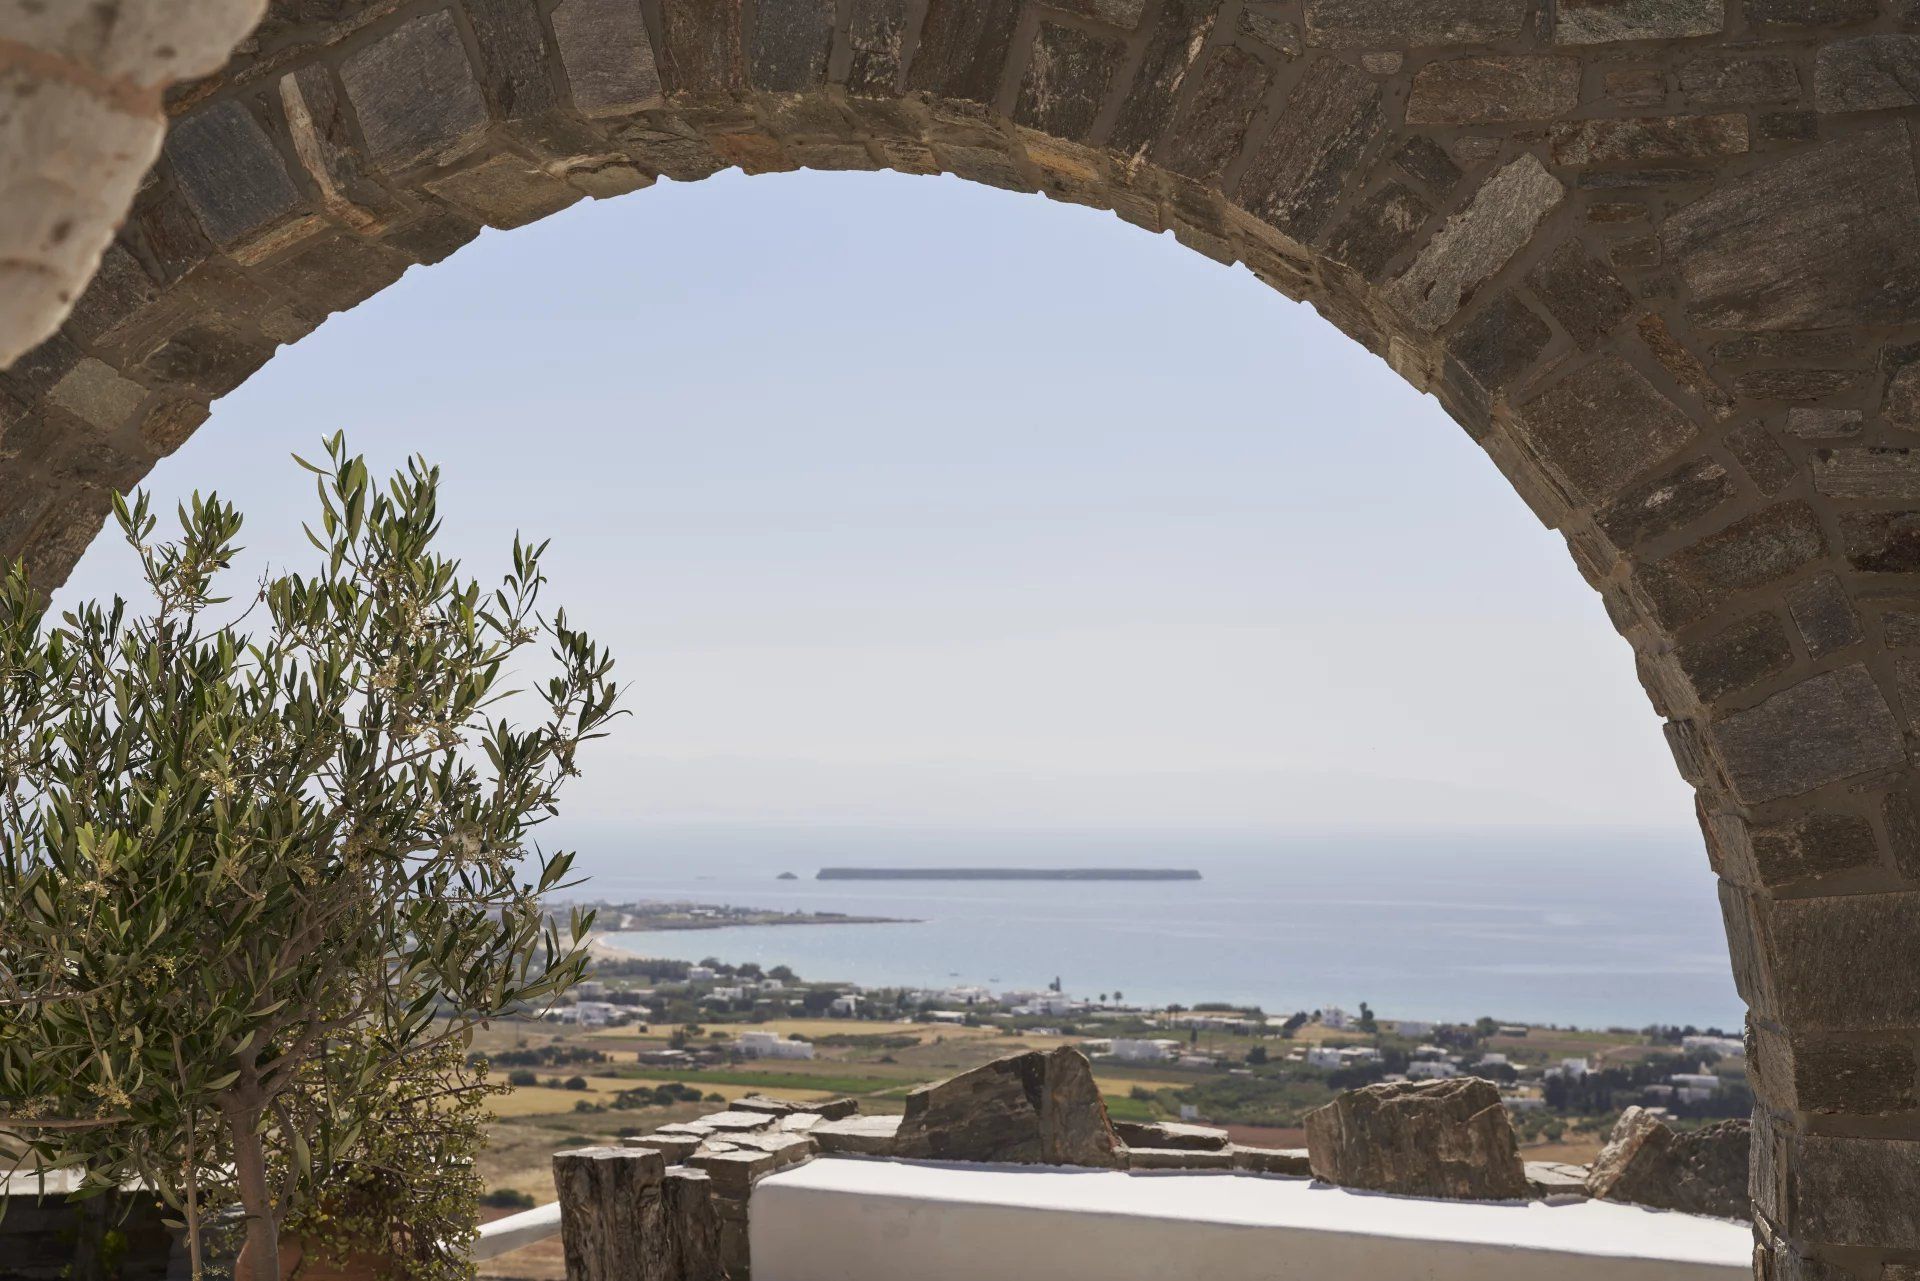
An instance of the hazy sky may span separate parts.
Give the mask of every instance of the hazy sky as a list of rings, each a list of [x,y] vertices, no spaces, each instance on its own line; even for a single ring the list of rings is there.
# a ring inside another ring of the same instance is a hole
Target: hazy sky
[[[1539,526],[1464,432],[1309,309],[1113,216],[939,178],[811,173],[748,179],[735,173],[592,203],[513,233],[492,233],[284,350],[149,480],[159,500],[214,487],[248,511],[249,564],[305,562],[311,484],[287,459],[339,426],[382,467],[417,449],[446,466],[447,543],[492,576],[516,528],[551,538],[552,598],[617,651],[635,714],[591,757],[569,807],[580,825],[639,819],[1098,825],[1136,823],[1313,828],[1595,823],[1687,829],[1691,810],[1621,642],[1555,536]],[[62,599],[130,589],[131,559],[106,539],[84,559]]]

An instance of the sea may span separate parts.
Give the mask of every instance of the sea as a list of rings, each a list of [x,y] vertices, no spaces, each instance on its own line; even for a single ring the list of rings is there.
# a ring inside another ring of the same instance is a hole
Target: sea
[[[1739,1029],[1744,1008],[1734,989],[1712,877],[1697,832],[1563,830],[1412,833],[1141,832],[844,828],[772,825],[662,825],[597,834],[580,841],[576,899],[683,901],[907,918],[903,923],[749,927],[608,934],[613,944],[649,957],[788,965],[804,979],[870,985],[1040,990],[1057,979],[1069,995],[1154,1004],[1253,1003],[1274,1014],[1366,1003],[1380,1016],[1453,1021],[1478,1018],[1589,1028],[1639,1028],[1652,1024]],[[816,881],[820,866],[1170,867],[1198,869],[1202,880],[1156,882]]]

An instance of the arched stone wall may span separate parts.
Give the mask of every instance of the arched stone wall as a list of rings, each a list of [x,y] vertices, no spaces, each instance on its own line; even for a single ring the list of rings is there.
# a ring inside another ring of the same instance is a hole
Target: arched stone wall
[[[1304,299],[1445,406],[1567,545],[1633,650],[1682,774],[1695,786],[1750,1029],[1759,1108],[1754,1179],[1761,1273],[1909,1281],[1920,1272],[1920,789],[1912,755],[1920,722],[1920,356],[1920,207],[1912,132],[1920,91],[1920,6],[1859,0],[675,0],[281,0],[224,71],[175,93],[166,152],[66,327],[0,377],[0,552],[25,554],[42,583],[58,583],[102,523],[109,488],[132,485],[283,343],[471,239],[482,225],[514,228],[575,203],[725,168],[933,171],[1108,209]]]

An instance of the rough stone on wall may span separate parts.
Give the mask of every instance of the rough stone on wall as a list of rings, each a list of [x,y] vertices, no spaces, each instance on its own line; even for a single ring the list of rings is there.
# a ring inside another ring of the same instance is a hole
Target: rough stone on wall
[[[1410,45],[1480,44],[1519,35],[1527,13],[1526,0],[1306,0],[1305,25],[1307,44],[1344,48],[1392,48]]]
[[[914,1089],[908,1096],[894,1149],[898,1156],[961,1160],[1118,1167],[1121,1149],[1086,1057],[1076,1048],[1063,1047],[1050,1052],[1033,1051],[1005,1057],[939,1083]]]
[[[1629,1107],[1621,1116],[1588,1174],[1587,1190],[1593,1197],[1716,1217],[1749,1219],[1751,1215],[1748,1186],[1751,1125],[1743,1120],[1724,1120],[1694,1130],[1677,1131],[1645,1108]]]
[[[1809,791],[1821,785],[1876,769],[1905,764],[1906,756],[1901,734],[1889,705],[1864,667],[1855,665],[1809,678],[1747,709],[1728,715],[1714,725],[1713,736],[1737,795],[1753,804]]]
[[[1465,1077],[1430,1081],[1377,1084],[1350,1091],[1306,1116],[1308,1148],[1313,1176],[1334,1185],[1407,1195],[1467,1199],[1526,1199],[1530,1192],[1510,1118],[1496,1086],[1488,1080]]]
[[[1532,236],[1539,223],[1558,205],[1566,189],[1531,153],[1507,164],[1487,179],[1465,207],[1438,230],[1402,276],[1387,289],[1387,299],[1403,311],[1410,324],[1427,331],[1437,330],[1452,318],[1483,281],[1501,269]]]

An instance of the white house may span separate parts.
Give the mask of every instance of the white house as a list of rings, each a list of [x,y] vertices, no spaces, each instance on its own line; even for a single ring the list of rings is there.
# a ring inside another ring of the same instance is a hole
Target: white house
[[[1507,1056],[1503,1053],[1485,1053],[1478,1061],[1477,1066],[1485,1067],[1494,1066],[1510,1066]]]
[[[1724,1057],[1744,1057],[1746,1053],[1745,1044],[1741,1038],[1704,1035],[1683,1036],[1682,1047],[1688,1053],[1711,1052]]]
[[[1429,1021],[1411,1020],[1402,1019],[1395,1022],[1392,1027],[1397,1035],[1409,1037],[1420,1037],[1429,1035],[1433,1032],[1435,1024]]]
[[[964,1024],[969,1015],[967,1012],[958,1010],[930,1010],[925,1013],[924,1017],[932,1022],[957,1025]]]
[[[564,1023],[576,1023],[582,1026],[604,1026],[617,1020],[622,1014],[620,1007],[601,1001],[581,1001],[570,1007],[560,1009],[560,1021]]]
[[[596,1000],[605,998],[607,988],[604,982],[596,980],[584,980],[576,983],[572,990],[575,996],[580,999],[591,999]]]
[[[738,1048],[744,1056],[756,1058],[792,1059],[814,1059],[814,1046],[809,1043],[781,1037],[774,1033],[765,1031],[747,1031],[740,1034],[737,1043]]]
[[[1339,1069],[1345,1065],[1340,1052],[1335,1046],[1311,1046],[1307,1051],[1305,1060],[1308,1066],[1328,1070]]]
[[[1407,1074],[1410,1079],[1439,1079],[1457,1077],[1460,1073],[1459,1065],[1444,1059],[1425,1059],[1412,1062],[1408,1065]]]
[[[1321,1025],[1327,1028],[1335,1030],[1343,1030],[1351,1027],[1352,1018],[1343,1008],[1330,1006],[1321,1010],[1320,1021]]]
[[[855,1017],[859,1009],[859,996],[850,993],[837,996],[831,1003],[828,1010],[830,1016],[839,1017]]]
[[[1543,1075],[1547,1078],[1564,1078],[1570,1080],[1582,1080],[1591,1069],[1588,1061],[1583,1058],[1563,1058],[1558,1066],[1547,1068]]]
[[[1181,1042],[1170,1039],[1150,1039],[1114,1038],[1111,1043],[1111,1053],[1117,1059],[1130,1062],[1157,1062],[1171,1060],[1176,1054]]]
[[[695,965],[689,968],[687,974],[688,981],[694,982],[713,981],[716,977],[716,971],[711,967]]]

